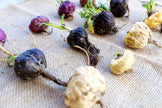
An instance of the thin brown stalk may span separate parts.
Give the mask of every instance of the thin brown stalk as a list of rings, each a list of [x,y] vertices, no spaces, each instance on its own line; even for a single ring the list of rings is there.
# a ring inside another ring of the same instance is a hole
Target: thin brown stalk
[[[2,50],[2,51],[10,56],[13,56],[13,54],[8,51],[1,45],[0,46],[0,50]]]
[[[56,78],[56,77],[52,75],[46,70],[41,73],[41,74],[43,77],[48,79],[56,83],[57,84],[62,86],[67,87],[68,84],[65,82],[61,81],[61,80]]]
[[[89,55],[86,50],[76,45],[72,46],[75,48],[77,48],[81,50],[86,54],[87,58],[87,64],[89,67],[90,63],[90,59]]]
[[[154,40],[150,38],[148,41],[148,43],[151,43],[160,48],[162,48],[162,45],[160,45]]]

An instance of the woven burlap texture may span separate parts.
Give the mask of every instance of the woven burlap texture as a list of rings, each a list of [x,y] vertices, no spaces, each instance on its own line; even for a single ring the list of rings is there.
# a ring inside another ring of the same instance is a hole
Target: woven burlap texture
[[[116,18],[116,23],[117,27],[119,27],[126,23],[127,23],[123,28],[119,29],[119,32],[114,35],[110,35],[100,36],[95,34],[91,35],[88,30],[90,43],[91,41],[96,47],[100,49],[100,60],[95,68],[99,69],[104,76],[107,82],[106,89],[106,93],[103,98],[104,105],[108,108],[158,108],[162,107],[162,49],[159,48],[151,44],[147,45],[145,48],[139,49],[131,49],[127,47],[124,43],[124,38],[132,25],[138,21],[143,21],[146,11],[142,6],[141,2],[137,0],[130,0],[129,3],[130,12],[129,23],[127,18]],[[7,67],[7,65],[5,61],[0,62],[0,70],[4,70],[4,73],[0,73],[0,108],[66,108],[64,101],[64,92],[66,88],[61,87],[50,81],[41,77],[41,76],[37,78],[30,81],[25,81],[19,78],[15,73],[13,67],[11,68]],[[15,47],[21,53],[29,49],[33,48],[33,41],[31,36],[25,31],[23,29],[12,26],[13,25],[23,26],[29,30],[28,27],[31,19],[39,15],[43,15],[48,17],[52,23],[57,24],[61,23],[60,18],[57,13],[58,5],[56,0],[28,0],[24,2],[16,5],[12,4],[0,11],[0,28],[6,32],[7,36],[7,41],[5,44],[6,49],[12,52],[14,51],[12,44],[14,39],[16,39],[15,43]],[[82,66],[86,66],[86,57],[84,53],[75,50],[71,48],[68,44],[62,40],[68,36],[68,31],[62,31],[55,28],[53,30],[53,34],[47,35],[46,33],[34,34],[36,41],[36,46],[45,53],[47,61],[47,65],[48,69],[54,75],[58,78],[67,81],[74,73],[76,68]],[[136,58],[136,62],[133,66],[134,72],[129,72],[122,75],[117,76],[112,74],[109,67],[114,54],[119,51],[124,52],[125,49],[128,49],[134,52]],[[71,21],[65,21],[66,25],[72,28],[83,27],[84,23],[84,19],[81,19],[78,13],[83,9],[80,5],[78,0],[72,0],[76,5],[76,10],[74,14],[74,19]],[[152,38],[156,40],[160,43],[162,43],[162,34],[156,31],[152,31]],[[9,57],[1,51],[0,59]],[[99,0],[106,4],[106,0]],[[94,108],[99,108],[99,105],[95,105]]]

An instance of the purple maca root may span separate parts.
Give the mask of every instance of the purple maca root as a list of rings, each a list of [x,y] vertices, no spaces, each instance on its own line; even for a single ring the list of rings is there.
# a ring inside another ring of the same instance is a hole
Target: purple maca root
[[[3,47],[6,41],[7,37],[5,33],[1,28],[0,31],[0,50],[1,50],[5,53],[11,56],[13,55],[9,52]]]
[[[0,45],[2,45],[3,46],[6,41],[7,37],[5,33],[1,28],[0,30]]]
[[[46,32],[46,29],[49,27],[47,26],[42,24],[42,23],[46,23],[50,21],[49,20],[47,17],[43,16],[38,16],[34,18],[33,18],[29,26],[29,28],[32,32],[36,33],[41,32]],[[40,25],[41,24],[43,25]]]
[[[58,13],[61,17],[64,13],[65,14],[65,18],[67,18],[73,16],[73,14],[75,10],[75,4],[73,2],[67,1],[65,1],[61,3],[58,10]]]

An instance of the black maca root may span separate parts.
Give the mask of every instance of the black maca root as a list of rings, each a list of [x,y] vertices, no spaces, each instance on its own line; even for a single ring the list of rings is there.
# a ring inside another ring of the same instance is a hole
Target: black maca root
[[[67,86],[67,83],[60,81],[62,80],[57,79],[52,75],[50,75],[46,69],[47,67],[46,59],[44,53],[38,49],[31,49],[26,51],[20,55],[15,59],[14,68],[16,75],[25,80],[29,80],[35,78],[40,75],[41,75],[46,78],[53,81],[57,84],[64,86]]]
[[[95,33],[99,34],[100,35],[108,34],[112,34],[117,32],[117,29],[115,25],[115,19],[112,13],[107,11],[104,11],[94,17],[94,23],[93,24]]]
[[[87,56],[88,60],[88,66],[89,64],[93,66],[97,65],[98,61],[98,55],[100,52],[100,50],[96,48],[93,44],[90,43],[88,39],[88,35],[86,31],[82,28],[80,27],[77,28],[72,30],[71,31],[68,37],[67,38],[68,44],[72,47],[76,49],[79,49],[85,52]]]
[[[128,18],[129,16],[129,10],[127,2],[127,0],[111,0],[110,5],[110,9],[111,11],[115,17],[120,17],[124,16],[127,11],[128,11]]]

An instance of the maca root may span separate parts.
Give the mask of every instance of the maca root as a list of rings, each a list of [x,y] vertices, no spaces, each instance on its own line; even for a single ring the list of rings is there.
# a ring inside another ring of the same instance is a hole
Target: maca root
[[[87,65],[96,66],[98,62],[98,56],[100,52],[99,49],[96,48],[93,44],[89,42],[88,38],[88,34],[87,33],[83,28],[79,27],[78,28],[71,30],[71,31],[68,37],[67,38],[68,44],[72,47],[76,49],[80,49],[80,50],[85,52],[87,57]]]

